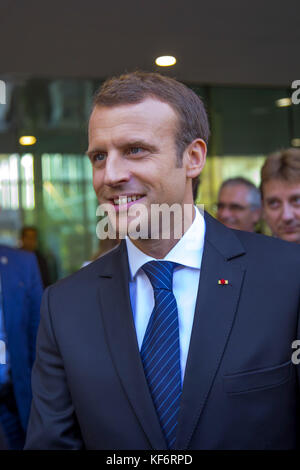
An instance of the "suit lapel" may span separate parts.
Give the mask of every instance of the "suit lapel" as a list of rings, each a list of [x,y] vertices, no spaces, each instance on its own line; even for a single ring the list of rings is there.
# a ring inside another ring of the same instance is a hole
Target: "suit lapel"
[[[100,299],[101,309],[107,340],[114,364],[128,398],[139,421],[153,449],[166,449],[166,442],[161,429],[148,387],[145,377],[137,341],[130,300],[129,289],[129,271],[126,244],[124,240],[118,249],[105,258],[109,261],[101,266]]]
[[[236,312],[245,269],[231,261],[245,252],[235,234],[217,222],[205,213],[206,225],[206,231],[204,248],[196,306],[183,387],[177,437],[175,448],[180,449],[187,449],[191,438],[206,402],[230,335]],[[218,279],[228,280],[228,285],[218,285]]]

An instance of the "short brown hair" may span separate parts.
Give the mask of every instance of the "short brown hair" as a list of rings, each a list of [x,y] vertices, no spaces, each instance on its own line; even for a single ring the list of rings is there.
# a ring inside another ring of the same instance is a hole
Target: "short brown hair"
[[[263,195],[263,184],[271,180],[282,180],[287,181],[293,183],[300,183],[300,149],[293,148],[289,148],[274,153],[268,156],[261,170],[261,186],[260,186],[262,197]]]
[[[178,117],[178,126],[176,131],[175,140],[177,154],[178,164],[181,164],[183,153],[185,149],[194,139],[199,138],[203,139],[207,145],[210,132],[207,114],[203,103],[199,96],[192,90],[185,85],[169,77],[164,76],[158,73],[153,73],[137,71],[109,79],[104,82],[94,96],[93,106],[106,106],[110,107],[125,104],[135,104],[139,103],[148,97],[155,98],[171,106]],[[196,178],[193,181],[193,187],[197,183]]]

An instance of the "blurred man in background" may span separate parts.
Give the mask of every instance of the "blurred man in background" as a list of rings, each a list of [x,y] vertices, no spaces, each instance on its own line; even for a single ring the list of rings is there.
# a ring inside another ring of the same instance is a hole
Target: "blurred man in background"
[[[51,268],[54,262],[55,267],[54,268],[56,275],[56,264],[53,255],[44,256],[39,249],[38,244],[38,231],[36,227],[32,226],[24,226],[21,230],[20,234],[21,248],[26,251],[32,252],[36,255],[42,279],[44,287],[46,287],[53,283],[57,280],[57,276],[51,272],[54,270]]]
[[[252,232],[254,233],[256,225],[260,219],[261,215],[261,201],[260,192],[252,182],[242,177],[226,179],[222,184],[219,191],[217,207],[217,219],[225,225],[230,228]]]
[[[31,371],[35,357],[36,338],[40,317],[40,307],[43,289],[41,278],[36,257],[32,254],[6,246],[0,244],[0,361],[0,448],[23,449],[30,409],[32,396],[31,387]]]
[[[39,323],[42,292],[42,284],[36,259],[33,254],[0,245],[0,340],[5,346],[5,360],[1,360],[0,367],[0,421],[8,444],[11,449],[22,449],[24,445],[25,434],[31,405],[31,371],[35,357],[36,336]]]
[[[290,148],[271,154],[266,160],[261,171],[261,188],[264,218],[269,226],[274,236],[290,242],[300,243],[300,149]]]

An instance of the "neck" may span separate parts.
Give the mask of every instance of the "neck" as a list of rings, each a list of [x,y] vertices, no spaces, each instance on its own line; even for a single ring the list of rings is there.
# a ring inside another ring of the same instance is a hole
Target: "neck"
[[[172,227],[170,231],[170,238],[165,238],[161,236],[157,239],[150,238],[146,239],[130,239],[135,246],[141,251],[151,257],[158,259],[163,259],[172,249],[179,241],[181,239],[174,236],[174,227]],[[192,211],[184,211],[184,216],[182,221],[183,231],[183,236],[192,224],[195,217],[195,209],[196,208],[192,207]]]

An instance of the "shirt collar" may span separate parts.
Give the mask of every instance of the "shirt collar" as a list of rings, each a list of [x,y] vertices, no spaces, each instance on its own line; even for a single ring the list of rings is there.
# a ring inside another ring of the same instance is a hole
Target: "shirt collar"
[[[205,222],[202,214],[195,205],[195,217],[192,224],[182,237],[163,259],[167,261],[175,262],[188,267],[200,269],[204,243],[205,229]],[[131,277],[133,279],[142,265],[156,259],[149,256],[136,247],[128,237],[125,238],[127,248],[128,258]]]

